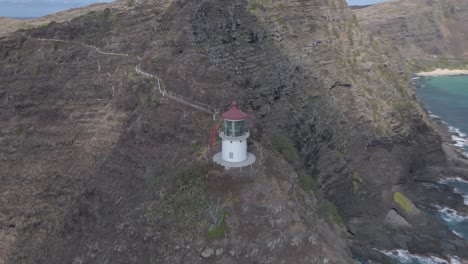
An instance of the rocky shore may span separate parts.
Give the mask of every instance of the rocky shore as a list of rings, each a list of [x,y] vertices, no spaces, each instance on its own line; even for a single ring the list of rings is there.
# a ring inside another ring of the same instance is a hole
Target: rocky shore
[[[457,146],[455,141],[453,140],[453,136],[459,137],[460,135],[456,132],[452,131],[448,125],[439,117],[430,114],[432,125],[442,138],[444,151],[446,154],[448,162],[450,166],[450,175],[445,175],[451,178],[455,177],[459,177],[463,179],[468,180],[468,158],[464,152],[464,150]]]

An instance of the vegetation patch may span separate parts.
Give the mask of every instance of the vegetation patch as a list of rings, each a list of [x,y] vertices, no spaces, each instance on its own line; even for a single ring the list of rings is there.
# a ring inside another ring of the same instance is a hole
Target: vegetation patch
[[[301,172],[298,176],[300,186],[304,191],[308,193],[313,192],[316,198],[319,205],[319,209],[318,212],[319,216],[323,219],[332,227],[334,223],[341,227],[345,226],[344,222],[338,212],[334,204],[331,202],[324,199],[324,196],[320,188],[318,183],[311,177],[305,173]],[[321,181],[321,178],[318,179]]]
[[[326,201],[322,201],[319,210],[320,215],[331,225],[334,223],[338,224],[341,228],[345,226],[344,222],[340,216],[335,206],[332,202]]]
[[[321,200],[321,195],[317,182],[310,176],[304,173],[299,173],[298,177],[299,181],[299,185],[304,191],[309,193],[312,191],[318,200]]]
[[[281,4],[278,4],[277,9],[280,11],[284,11],[285,9],[285,5],[283,3],[279,3]]]
[[[248,0],[248,9],[252,11],[263,10],[261,11],[265,10],[265,6],[264,6],[267,2],[269,0]]]
[[[360,177],[358,172],[354,172],[352,178],[353,188],[354,192],[357,192],[360,188],[363,183],[363,179]]]
[[[399,192],[395,192],[393,197],[395,202],[399,204],[406,212],[410,212],[414,209],[413,208],[412,202],[401,193]]]
[[[226,237],[226,233],[227,229],[226,219],[228,214],[227,211],[223,211],[223,213],[220,219],[216,225],[214,225],[208,233],[207,235],[209,239],[216,239]]]
[[[298,159],[298,156],[297,151],[293,144],[290,143],[285,139],[278,136],[274,136],[272,140],[272,145],[274,149],[281,153],[284,158],[288,161],[294,161]]]
[[[135,71],[132,69],[131,68],[128,72],[127,79],[131,81],[135,81],[137,76],[136,71]]]
[[[176,177],[176,187],[174,191],[166,195],[160,202],[159,206],[150,212],[148,216],[148,224],[153,225],[156,223],[166,222],[172,229],[174,235],[179,235],[185,238],[189,238],[193,233],[201,224],[203,220],[203,214],[208,205],[208,201],[204,192],[205,185],[204,183],[204,179],[208,172],[205,166],[201,165],[195,165],[178,173]]]
[[[286,25],[286,22],[284,18],[282,17],[277,17],[276,20],[279,24],[284,25],[282,26]]]

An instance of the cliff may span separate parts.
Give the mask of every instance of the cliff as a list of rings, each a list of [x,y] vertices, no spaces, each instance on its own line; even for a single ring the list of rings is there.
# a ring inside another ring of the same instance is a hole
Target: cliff
[[[466,1],[458,0],[397,0],[376,4],[362,9],[354,10],[360,24],[369,31],[376,37],[382,37],[390,41],[399,48],[402,54],[423,66],[434,64],[441,66],[452,66],[465,67],[468,59],[468,5]]]
[[[130,1],[121,6],[90,13],[62,23],[53,22],[43,27],[17,32],[2,39],[1,70],[1,171],[9,171],[2,176],[2,243],[10,262],[77,263],[110,261],[114,263],[143,262],[169,263],[188,262],[239,263],[252,261],[265,262],[347,262],[352,252],[382,262],[389,262],[388,258],[374,249],[401,248],[438,256],[466,255],[465,244],[448,230],[418,210],[408,211],[396,198],[401,194],[418,207],[428,206],[441,198],[415,180],[436,180],[447,166],[439,137],[428,122],[426,114],[415,99],[408,70],[400,62],[403,58],[391,45],[369,36],[363,31],[344,1],[297,1],[231,0],[177,1],[161,0],[156,1]],[[252,151],[266,155],[250,172],[226,171],[206,164],[211,157],[205,146],[213,117],[180,104],[161,94],[157,82],[136,73],[137,64],[141,70],[160,78],[161,89],[224,111],[234,98],[250,116],[252,131]],[[443,203],[461,202],[448,194]]]

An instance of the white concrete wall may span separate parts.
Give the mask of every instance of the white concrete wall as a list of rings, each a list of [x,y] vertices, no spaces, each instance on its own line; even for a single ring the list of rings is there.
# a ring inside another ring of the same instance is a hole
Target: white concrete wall
[[[231,140],[223,139],[222,144],[222,159],[229,162],[241,162],[246,160],[247,158],[247,141],[246,139],[242,140]],[[233,153],[232,158],[230,158],[230,153]]]

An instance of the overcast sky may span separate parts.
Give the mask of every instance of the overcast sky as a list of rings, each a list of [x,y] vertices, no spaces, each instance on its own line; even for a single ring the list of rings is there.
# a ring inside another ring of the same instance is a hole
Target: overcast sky
[[[98,2],[110,2],[113,0],[0,0],[0,16],[13,17],[37,17],[73,8],[87,5]]]
[[[92,3],[101,2],[110,2],[113,0],[0,0],[0,16],[15,17],[37,17],[57,12],[68,9],[87,5]],[[365,5],[384,1],[386,0],[347,0],[350,5]]]

